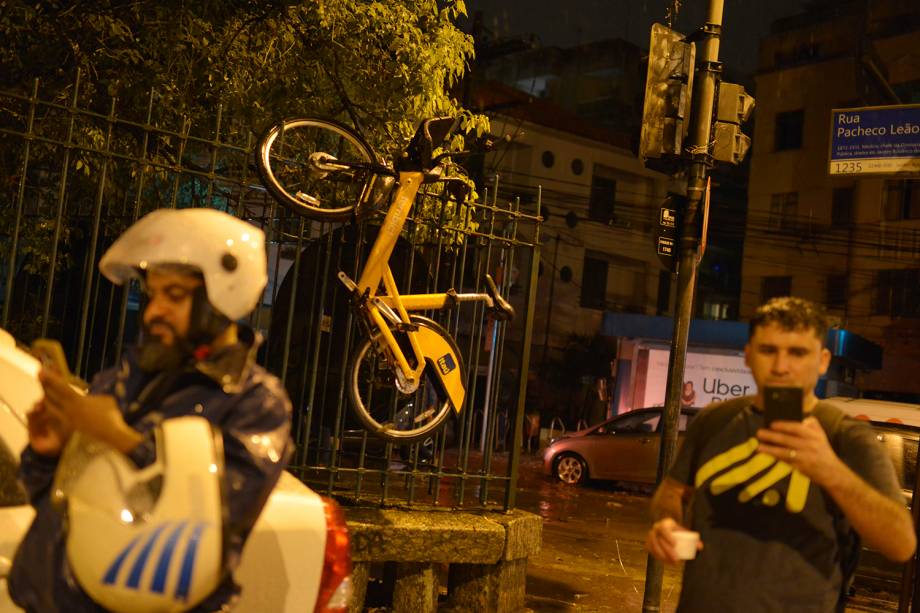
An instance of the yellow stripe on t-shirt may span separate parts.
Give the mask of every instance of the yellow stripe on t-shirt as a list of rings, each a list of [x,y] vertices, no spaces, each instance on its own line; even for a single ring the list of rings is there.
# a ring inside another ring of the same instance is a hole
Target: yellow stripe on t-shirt
[[[793,513],[797,513],[801,512],[805,505],[810,484],[810,479],[798,470],[793,470],[786,496],[786,506],[787,510]]]
[[[746,462],[727,472],[712,481],[710,488],[714,495],[718,495],[748,480],[777,462],[775,458],[764,453],[757,453]]]
[[[764,476],[748,485],[738,496],[738,500],[744,504],[771,486],[775,484],[787,476],[793,471],[792,467],[784,462],[777,462],[775,466],[768,472]]]
[[[755,451],[759,444],[757,437],[752,437],[746,441],[712,458],[700,467],[695,476],[695,487],[699,487],[714,475],[728,467],[748,457]]]

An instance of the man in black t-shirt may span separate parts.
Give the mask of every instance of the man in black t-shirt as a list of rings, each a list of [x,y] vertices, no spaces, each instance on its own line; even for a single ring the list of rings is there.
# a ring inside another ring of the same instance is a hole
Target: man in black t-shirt
[[[751,322],[745,360],[757,385],[758,395],[708,407],[691,423],[671,471],[658,488],[652,502],[653,525],[646,540],[649,551],[660,561],[677,563],[673,531],[687,526],[701,535],[698,557],[685,565],[679,612],[738,611],[753,613],[761,611],[833,611],[840,607],[851,551],[858,551],[859,539],[896,562],[910,559],[916,547],[915,531],[889,457],[867,424],[843,417],[837,409],[818,401],[813,390],[830,363],[830,352],[822,345],[828,328],[823,309],[800,298],[776,298],[759,308]],[[804,421],[776,421],[767,429],[763,422],[763,391],[766,386],[802,387]]]

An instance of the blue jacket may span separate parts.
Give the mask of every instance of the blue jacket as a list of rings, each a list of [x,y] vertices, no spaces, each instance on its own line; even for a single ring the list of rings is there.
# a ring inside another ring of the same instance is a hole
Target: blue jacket
[[[240,589],[231,576],[238,564],[243,545],[292,452],[290,436],[291,405],[286,393],[278,379],[253,362],[258,339],[249,329],[241,327],[241,343],[227,348],[173,376],[145,373],[137,365],[134,352],[127,352],[120,365],[100,373],[93,380],[89,393],[114,395],[128,424],[144,435],[144,442],[129,454],[139,466],[147,465],[155,459],[153,430],[161,420],[188,415],[201,415],[222,432],[225,458],[224,483],[228,508],[225,543],[226,576],[217,589],[193,610],[198,611],[216,611],[236,599]],[[65,552],[65,536],[60,513],[51,506],[49,495],[58,459],[41,456],[27,447],[21,457],[20,477],[36,510],[36,516],[17,552],[9,578],[9,590],[14,602],[28,611],[74,613],[104,610],[83,592],[69,569]]]

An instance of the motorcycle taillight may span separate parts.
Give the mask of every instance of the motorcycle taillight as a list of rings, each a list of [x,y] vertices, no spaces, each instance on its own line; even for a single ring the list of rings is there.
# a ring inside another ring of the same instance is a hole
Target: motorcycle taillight
[[[352,570],[348,531],[343,513],[337,503],[329,498],[322,497],[326,520],[326,541],[322,576],[315,611],[319,613],[344,613],[347,609],[352,592],[351,572]]]

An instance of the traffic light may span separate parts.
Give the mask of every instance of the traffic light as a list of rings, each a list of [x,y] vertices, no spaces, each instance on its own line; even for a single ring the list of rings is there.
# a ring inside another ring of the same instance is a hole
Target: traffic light
[[[750,146],[751,140],[748,136],[742,133],[740,126],[749,119],[754,107],[754,98],[747,94],[743,86],[738,84],[722,82],[719,86],[717,114],[712,136],[714,143],[712,154],[713,160],[738,164],[743,160]]]
[[[644,159],[681,155],[683,140],[689,128],[691,97],[695,64],[695,44],[685,41],[683,35],[657,23],[652,25],[639,154]]]

